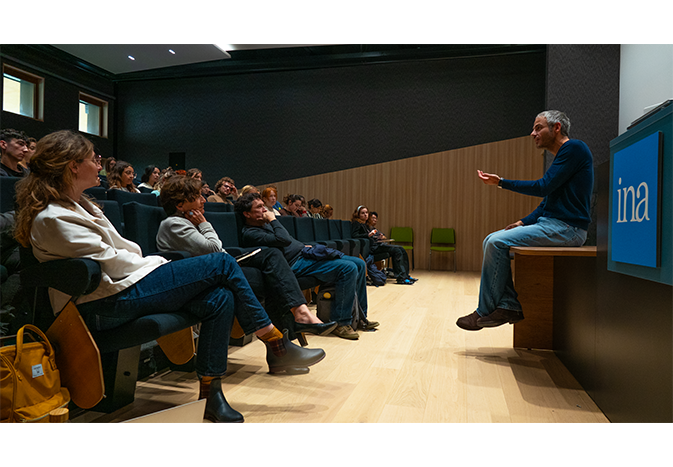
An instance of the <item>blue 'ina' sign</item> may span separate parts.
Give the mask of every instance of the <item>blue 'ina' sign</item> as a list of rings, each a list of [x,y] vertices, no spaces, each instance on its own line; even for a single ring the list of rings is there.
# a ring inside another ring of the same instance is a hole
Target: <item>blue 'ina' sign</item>
[[[619,262],[652,267],[659,267],[659,227],[661,148],[661,131],[650,135],[614,154],[612,188],[611,260]]]

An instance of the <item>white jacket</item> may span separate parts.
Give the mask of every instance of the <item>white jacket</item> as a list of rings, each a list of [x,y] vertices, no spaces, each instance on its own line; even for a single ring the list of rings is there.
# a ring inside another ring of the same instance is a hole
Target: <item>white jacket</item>
[[[56,203],[52,203],[35,217],[31,230],[31,243],[35,257],[41,262],[67,258],[89,258],[101,264],[102,278],[98,287],[93,293],[80,297],[75,303],[84,303],[104,298],[115,294],[136,283],[156,268],[169,261],[159,256],[143,257],[139,246],[122,237],[99,209],[84,198],[71,209]],[[54,314],[58,314],[72,297],[53,289],[48,290]]]

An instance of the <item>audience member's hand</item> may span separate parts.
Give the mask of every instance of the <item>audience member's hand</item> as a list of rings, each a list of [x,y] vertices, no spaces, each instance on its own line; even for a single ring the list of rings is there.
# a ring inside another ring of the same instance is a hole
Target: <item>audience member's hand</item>
[[[370,237],[377,234],[378,231],[375,229],[371,231],[370,231],[368,235]]]
[[[524,225],[522,221],[520,220],[513,223],[511,224],[506,227],[505,230],[509,230]]]
[[[276,217],[274,213],[268,210],[264,212],[264,220],[266,223],[270,223],[271,221],[275,220]]]
[[[206,221],[202,211],[198,210],[190,210],[192,211],[188,211],[184,212],[184,214],[185,218],[189,220],[191,222],[196,226]]]
[[[490,185],[498,185],[498,184],[501,179],[501,177],[495,174],[490,174],[482,172],[484,171],[478,170],[477,172],[479,177],[485,184]]]

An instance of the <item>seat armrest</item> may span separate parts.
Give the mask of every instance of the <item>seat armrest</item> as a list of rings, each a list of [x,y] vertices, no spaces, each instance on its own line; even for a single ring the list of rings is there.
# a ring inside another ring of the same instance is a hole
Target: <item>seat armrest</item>
[[[157,252],[149,254],[148,256],[159,256],[163,257],[168,260],[173,261],[181,260],[187,258],[191,257],[191,254],[185,251],[168,251],[166,252]]]
[[[51,287],[73,297],[90,294],[98,287],[101,279],[101,269],[99,264],[93,260],[81,258],[68,258],[70,259],[57,260],[40,263],[23,269],[20,274],[21,283],[25,287]]]

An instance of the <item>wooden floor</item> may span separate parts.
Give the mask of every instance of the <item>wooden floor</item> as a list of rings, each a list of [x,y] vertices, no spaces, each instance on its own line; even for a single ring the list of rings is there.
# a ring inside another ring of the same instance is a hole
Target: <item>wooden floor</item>
[[[309,346],[323,348],[327,355],[323,361],[311,368],[310,374],[298,376],[275,376],[267,374],[265,347],[256,340],[246,346],[230,348],[228,374],[223,385],[227,399],[234,408],[244,414],[246,423],[403,423],[524,422],[551,423],[555,422],[592,423],[609,421],[552,352],[512,349],[512,325],[472,332],[461,331],[455,324],[457,318],[473,311],[476,307],[479,282],[478,273],[457,273],[441,271],[413,271],[420,281],[412,286],[401,286],[390,282],[383,288],[368,287],[369,318],[382,323],[376,332],[362,332],[359,341],[349,341],[331,336],[323,337],[309,336]],[[118,422],[196,400],[198,384],[195,373],[165,372],[138,383],[135,403],[109,416],[91,413],[74,418],[73,422]]]

